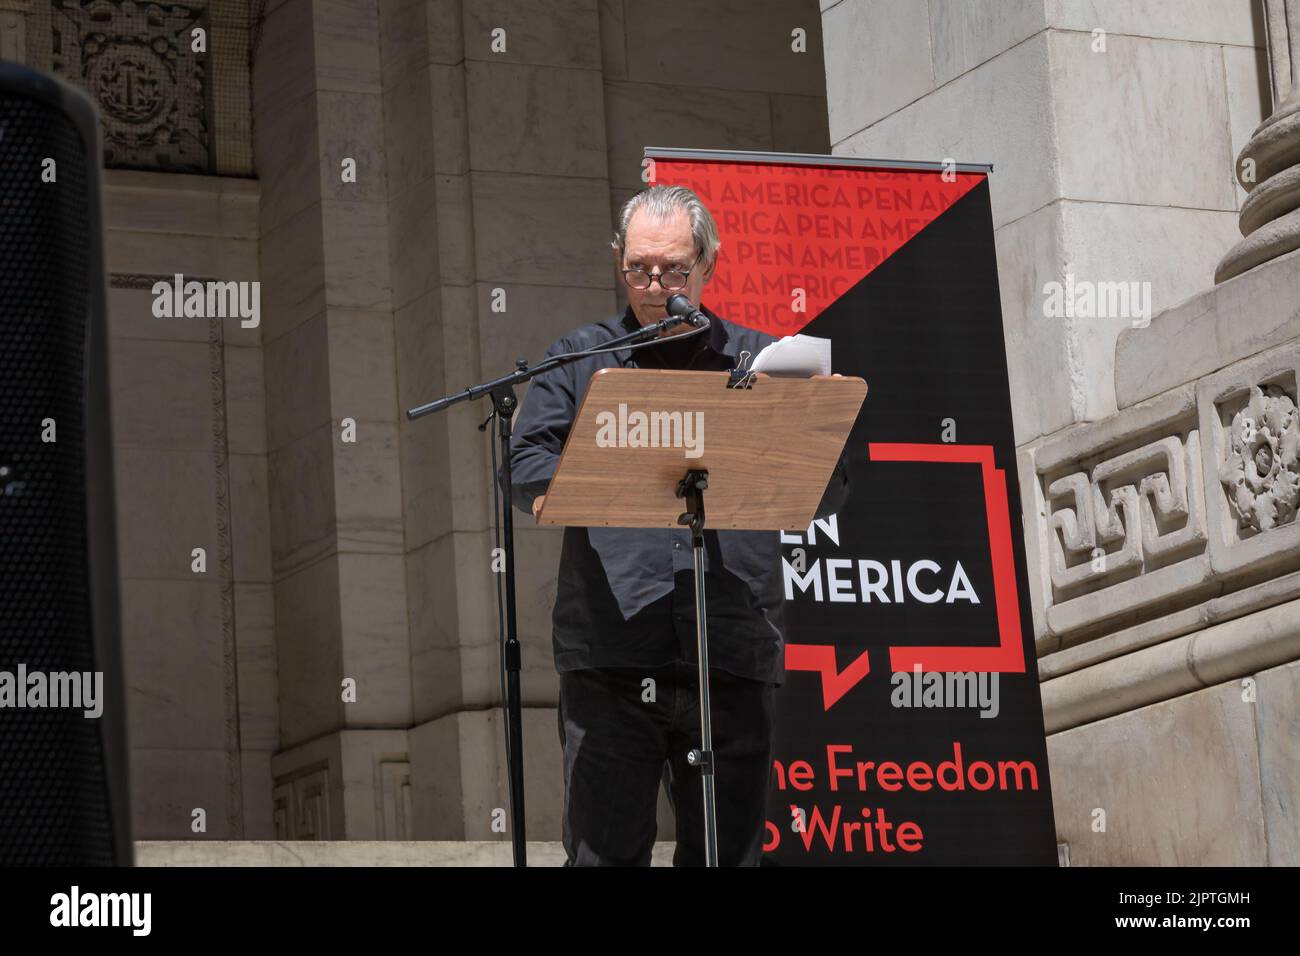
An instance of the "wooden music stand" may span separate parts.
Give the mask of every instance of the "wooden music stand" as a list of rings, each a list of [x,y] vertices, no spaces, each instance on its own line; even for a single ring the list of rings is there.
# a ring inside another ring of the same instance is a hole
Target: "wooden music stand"
[[[823,376],[797,378],[724,372],[615,368],[593,373],[536,520],[543,525],[638,527],[691,527],[694,562],[702,746],[687,753],[689,763],[702,769],[706,865],[717,866],[716,815],[708,677],[706,606],[704,587],[704,490],[709,490],[709,527],[719,529],[802,530],[810,524],[868,390],[863,378]]]

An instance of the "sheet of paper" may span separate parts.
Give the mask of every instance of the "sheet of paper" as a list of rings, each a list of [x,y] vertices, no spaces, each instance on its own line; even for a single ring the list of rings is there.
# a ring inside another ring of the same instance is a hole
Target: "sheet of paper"
[[[823,338],[797,334],[793,336],[786,336],[766,346],[755,358],[750,366],[750,370],[775,375],[802,377],[831,374],[831,340]]]

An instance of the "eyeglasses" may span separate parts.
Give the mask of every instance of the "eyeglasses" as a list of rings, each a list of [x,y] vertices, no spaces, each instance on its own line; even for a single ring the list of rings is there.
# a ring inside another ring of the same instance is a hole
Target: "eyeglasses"
[[[649,289],[654,281],[658,280],[662,289],[666,291],[675,291],[685,288],[689,274],[699,260],[698,255],[696,259],[685,271],[674,269],[668,270],[658,273],[648,273],[643,269],[637,268],[620,270],[628,287],[639,291]]]

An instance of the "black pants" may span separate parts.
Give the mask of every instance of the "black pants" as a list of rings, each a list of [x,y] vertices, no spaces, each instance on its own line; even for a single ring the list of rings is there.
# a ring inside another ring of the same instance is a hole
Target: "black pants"
[[[559,728],[564,760],[563,844],[567,854],[566,866],[604,865],[649,866],[657,834],[656,811],[659,785],[665,786],[677,820],[674,866],[703,866],[705,861],[701,771],[687,764],[687,751],[701,746],[697,665],[681,661],[660,667],[601,668],[566,671],[560,674]],[[757,865],[761,862],[772,757],[772,719],[775,684],[743,678],[711,668],[709,683],[714,751],[719,860],[721,866]],[[649,699],[647,679],[654,679],[654,700]]]

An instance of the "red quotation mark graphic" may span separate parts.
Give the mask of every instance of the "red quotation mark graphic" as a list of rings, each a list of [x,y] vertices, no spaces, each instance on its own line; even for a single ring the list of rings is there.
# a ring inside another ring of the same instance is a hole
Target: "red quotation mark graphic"
[[[988,445],[868,443],[868,458],[880,462],[918,462],[976,464],[981,466],[999,638],[999,644],[989,647],[940,646],[918,647],[889,647],[891,671],[911,672],[918,665],[922,671],[1024,673],[1025,667],[1005,471],[994,466],[993,446]],[[786,669],[821,673],[825,711],[870,673],[869,652],[865,651],[842,671],[837,669],[834,645],[786,644]]]

